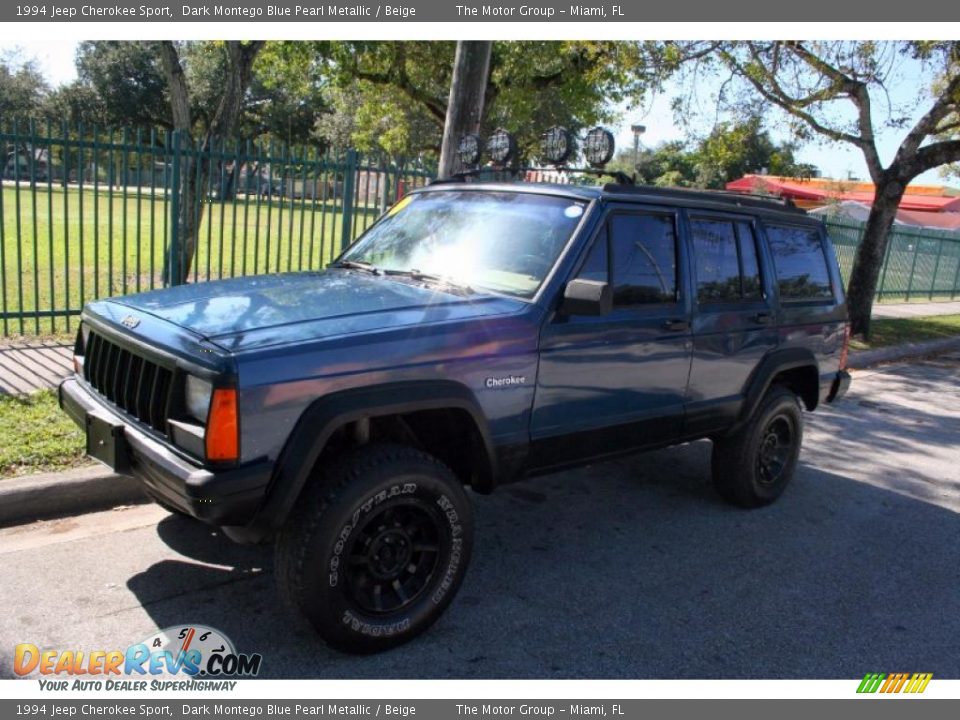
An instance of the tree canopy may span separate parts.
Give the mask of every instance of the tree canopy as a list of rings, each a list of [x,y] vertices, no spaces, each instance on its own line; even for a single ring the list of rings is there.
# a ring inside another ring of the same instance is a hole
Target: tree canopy
[[[617,105],[639,102],[659,78],[656,45],[613,41],[515,41],[493,42],[482,124],[483,133],[502,126],[516,135],[522,151],[532,152],[542,131],[557,123],[575,131],[614,118]],[[438,152],[445,118],[455,47],[453,42],[396,41],[392,42],[347,41],[326,44],[326,63],[332,85],[326,93],[334,112],[319,123],[317,132],[327,140],[350,138],[352,143],[365,150],[379,149],[397,155]]]
[[[688,142],[674,141],[640,151],[635,160],[632,148],[621,150],[610,168],[631,175],[635,173],[638,182],[652,185],[723,189],[728,182],[750,173],[804,177],[816,174],[816,167],[796,161],[796,145],[788,142],[778,143],[773,140],[758,116],[741,121],[726,121],[718,123],[706,137]]]

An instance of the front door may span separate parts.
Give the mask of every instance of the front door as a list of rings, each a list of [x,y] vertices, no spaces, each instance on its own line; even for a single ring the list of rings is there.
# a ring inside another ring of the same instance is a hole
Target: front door
[[[690,361],[690,309],[683,283],[686,254],[678,235],[678,217],[674,211],[632,206],[614,207],[608,210],[575,277],[609,281],[613,288],[613,311],[601,317],[555,315],[545,326],[541,336],[540,361],[531,427],[533,467],[548,467],[628,449],[675,442],[680,436]]]

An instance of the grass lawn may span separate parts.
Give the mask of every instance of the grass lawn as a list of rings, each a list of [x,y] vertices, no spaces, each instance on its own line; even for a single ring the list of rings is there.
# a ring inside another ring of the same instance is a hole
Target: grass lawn
[[[56,393],[52,390],[43,390],[26,397],[0,395],[0,479],[30,473],[55,470],[85,464],[85,442],[83,434],[70,418],[58,408]]]
[[[898,318],[874,319],[871,323],[871,337],[869,343],[856,338],[851,341],[851,349],[856,350],[872,349],[901,344],[933,340],[960,335],[960,314],[932,316],[913,318]]]
[[[5,183],[0,194],[0,309],[2,313],[79,309],[86,300],[162,287],[163,260],[171,209],[165,193],[143,188],[99,188],[37,184],[35,192],[28,183]],[[241,195],[234,201],[210,201],[205,205],[191,281],[279,271],[318,269],[326,265],[339,251],[342,227],[341,204],[275,197],[269,199]],[[6,318],[0,322],[0,334],[45,334],[67,330],[65,317],[34,319]],[[358,208],[353,226],[356,235],[374,221],[379,213],[375,208]]]

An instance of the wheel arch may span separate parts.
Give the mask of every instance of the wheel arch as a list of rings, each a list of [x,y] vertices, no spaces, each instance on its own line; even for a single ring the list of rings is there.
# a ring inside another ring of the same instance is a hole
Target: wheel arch
[[[766,355],[748,379],[744,394],[744,402],[736,424],[738,428],[749,419],[756,410],[769,388],[775,384],[783,384],[797,394],[803,402],[807,410],[812,411],[817,407],[819,400],[819,365],[813,352],[805,348],[788,348],[774,351]]]
[[[336,433],[359,422],[437,412],[454,413],[470,426],[476,437],[476,462],[472,468],[475,475],[469,482],[482,492],[492,488],[497,471],[496,457],[485,417],[472,392],[462,384],[450,380],[390,383],[342,391],[317,399],[303,411],[278,458],[272,479],[259,510],[248,528],[231,528],[231,534],[241,536],[252,532],[255,537],[265,536],[282,526],[325,451]],[[461,472],[457,474],[467,484]]]

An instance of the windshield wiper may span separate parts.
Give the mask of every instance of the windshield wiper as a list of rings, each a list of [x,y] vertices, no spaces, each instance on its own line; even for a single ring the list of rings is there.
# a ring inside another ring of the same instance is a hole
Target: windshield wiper
[[[404,270],[388,269],[384,269],[383,273],[389,276],[404,276],[414,280],[440,284],[452,288],[471,294],[476,292],[472,287],[467,284],[457,281],[448,276],[431,273],[426,273],[416,269]]]
[[[332,264],[331,267],[336,268],[353,269],[365,271],[375,275],[379,275],[383,272],[378,267],[370,263],[360,261],[343,260]]]

